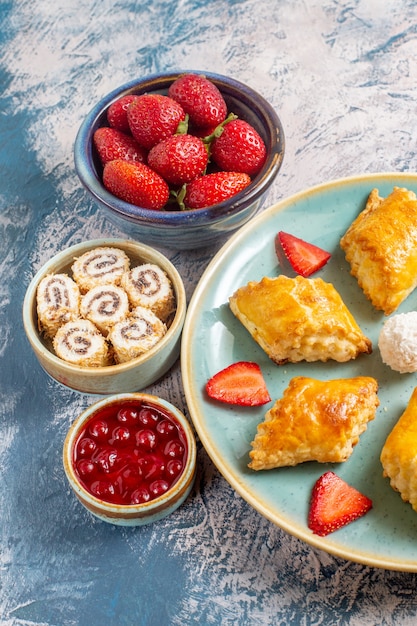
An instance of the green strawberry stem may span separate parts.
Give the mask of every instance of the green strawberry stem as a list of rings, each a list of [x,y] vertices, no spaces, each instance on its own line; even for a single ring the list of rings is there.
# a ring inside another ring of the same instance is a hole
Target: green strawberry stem
[[[188,133],[189,120],[189,116],[190,115],[186,114],[184,120],[181,120],[178,125],[175,134],[178,135],[184,135]]]
[[[211,134],[206,136],[202,138],[203,143],[206,145],[209,156],[211,152],[210,149],[212,142],[222,134],[226,124],[236,119],[239,119],[237,115],[233,113],[229,113],[225,120],[218,125]]]
[[[186,192],[186,184],[184,184],[178,191],[172,190],[171,189],[170,194],[173,200],[177,203],[180,210],[186,210],[186,207],[184,203],[184,200]]]

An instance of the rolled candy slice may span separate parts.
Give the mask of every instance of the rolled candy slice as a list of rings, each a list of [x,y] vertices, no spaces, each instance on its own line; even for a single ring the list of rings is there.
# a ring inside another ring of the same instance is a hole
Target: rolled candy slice
[[[166,326],[149,308],[137,306],[124,321],[115,324],[108,336],[109,341],[112,343],[115,361],[121,363],[129,361],[145,353],[153,347],[166,333]]]
[[[54,337],[60,326],[67,322],[77,318],[79,314],[80,291],[78,285],[66,274],[50,274],[43,278],[40,282],[37,289],[37,304],[38,326],[39,330],[46,336],[52,338]]]
[[[92,288],[98,285],[109,284],[119,284],[122,276],[130,267],[130,260],[124,251],[117,248],[109,247],[98,247],[83,254],[74,261],[72,268],[73,277],[79,286],[82,293],[85,293]]]
[[[124,274],[121,280],[121,285],[127,293],[132,306],[142,306],[148,308],[154,312],[165,323],[175,310],[175,298],[171,282],[165,272],[158,265],[147,263],[135,267]]]
[[[120,287],[116,285],[99,285],[89,290],[86,294],[81,297],[80,311],[82,316],[92,322],[105,337],[114,325],[114,324],[125,319],[129,311],[129,302],[126,292]]]
[[[56,355],[66,361],[79,366],[90,367],[96,367],[105,366],[111,364],[111,356],[108,344],[103,336],[91,321],[82,319],[71,321],[60,327],[53,340],[53,345]]]

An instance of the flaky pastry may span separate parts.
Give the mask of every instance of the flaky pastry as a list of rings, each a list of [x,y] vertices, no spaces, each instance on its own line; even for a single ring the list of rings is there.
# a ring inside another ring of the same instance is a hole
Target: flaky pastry
[[[377,310],[381,310],[387,315],[393,313],[417,285],[417,199],[414,193],[404,188],[394,187],[393,191],[385,198],[380,197],[378,189],[373,189],[368,198],[365,208],[352,223],[341,239],[340,244],[351,267],[351,274],[355,276],[361,289]]]
[[[410,502],[413,509],[417,512],[417,388],[415,388],[412,394],[405,410],[391,431],[386,440],[381,452],[380,458],[383,468],[383,476],[389,478],[391,487],[400,493],[402,499],[406,502]]]
[[[312,279],[299,276],[292,278],[281,275],[274,278],[265,277],[259,282],[250,282],[236,291],[229,299],[230,308],[234,314],[273,361],[279,365],[289,362],[310,361],[326,361],[330,359],[340,362],[345,362],[355,358],[361,353],[371,353],[373,344],[363,333],[333,285],[318,278]]]
[[[374,378],[361,376],[352,378],[321,381],[307,377],[298,376],[292,379],[282,396],[266,414],[264,421],[258,425],[250,454],[251,462],[247,465],[254,470],[264,470],[287,466],[292,466],[308,461],[316,461],[322,463],[337,463],[346,461],[350,456],[362,433],[366,430],[368,422],[374,419],[379,402],[377,395],[378,385]]]

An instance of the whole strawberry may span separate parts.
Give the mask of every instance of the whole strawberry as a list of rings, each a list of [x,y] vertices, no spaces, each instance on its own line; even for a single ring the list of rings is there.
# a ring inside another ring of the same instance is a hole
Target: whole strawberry
[[[130,129],[127,117],[127,110],[130,105],[139,95],[129,94],[121,97],[110,105],[107,111],[107,120],[110,126],[126,133],[130,133]]]
[[[168,95],[179,103],[189,116],[190,123],[198,127],[209,128],[217,125],[225,120],[227,113],[227,105],[221,93],[215,84],[211,81],[207,79],[204,75],[189,73],[181,76],[172,83],[169,88]]]
[[[250,184],[251,180],[247,174],[239,172],[222,172],[209,173],[194,180],[187,185],[184,200],[184,204],[186,208],[195,209],[208,207],[221,202],[235,195],[244,189]]]
[[[159,94],[144,94],[137,97],[128,107],[127,114],[130,130],[133,136],[138,142],[142,146],[149,150],[159,142],[175,133],[180,123],[185,120],[185,112],[179,103],[167,96]]]
[[[178,134],[170,137],[160,142],[150,150],[148,157],[148,165],[163,177],[168,183],[179,186],[189,182],[204,173],[208,163],[208,155],[207,150],[203,142],[200,138],[186,134]]]
[[[247,173],[252,177],[258,173],[264,164],[266,157],[266,148],[263,140],[255,129],[246,121],[239,119],[234,119],[225,125],[219,137],[215,138],[211,145],[211,157],[218,167],[223,170],[238,171]]]
[[[118,159],[109,162],[105,164],[103,172],[103,184],[108,191],[117,197],[129,203],[148,209],[161,210],[167,202],[169,197],[169,187],[162,177],[145,164],[126,161]]]
[[[93,136],[93,141],[102,164],[104,165],[106,162],[117,159],[146,163],[147,155],[147,151],[141,146],[137,142],[132,136],[120,131],[115,128],[105,127],[100,127],[95,132]]]

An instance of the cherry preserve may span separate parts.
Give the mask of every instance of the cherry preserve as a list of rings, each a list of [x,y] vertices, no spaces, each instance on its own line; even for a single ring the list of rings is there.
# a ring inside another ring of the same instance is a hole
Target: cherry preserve
[[[127,401],[109,406],[97,412],[88,420],[75,443],[73,454],[73,463],[75,472],[82,486],[92,495],[109,503],[125,505],[136,505],[150,501],[164,494],[177,482],[185,466],[188,452],[186,437],[181,425],[168,413],[149,403],[144,403]]]

